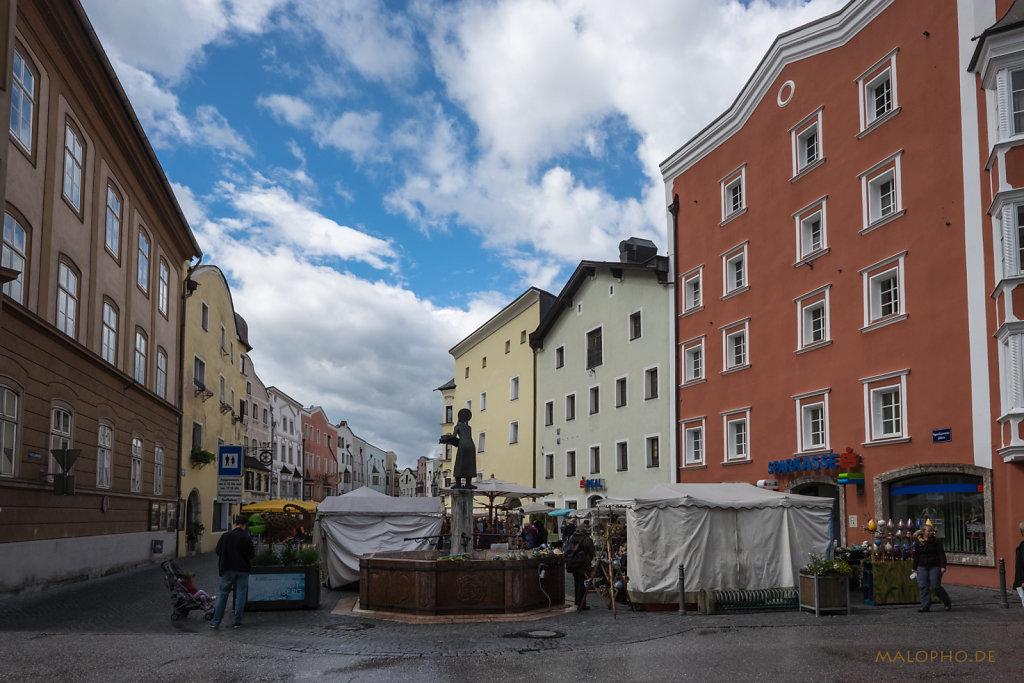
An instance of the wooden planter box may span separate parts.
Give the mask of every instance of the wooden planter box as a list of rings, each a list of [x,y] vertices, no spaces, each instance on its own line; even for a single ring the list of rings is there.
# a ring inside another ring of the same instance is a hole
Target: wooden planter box
[[[303,566],[270,566],[252,567],[248,583],[248,597],[246,609],[251,611],[318,608],[320,599],[320,581],[318,566],[301,565]]]
[[[822,576],[808,575],[801,573],[799,578],[800,584],[800,609],[813,609],[817,617],[823,612],[841,612],[850,613],[849,589],[849,576]]]

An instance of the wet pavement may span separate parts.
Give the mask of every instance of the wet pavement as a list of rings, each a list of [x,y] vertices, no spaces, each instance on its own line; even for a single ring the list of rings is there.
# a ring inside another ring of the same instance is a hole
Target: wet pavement
[[[591,598],[593,609],[579,614],[573,610],[538,620],[440,624],[410,624],[372,618],[346,610],[356,593],[323,588],[319,610],[246,613],[244,628],[212,631],[197,610],[181,621],[172,621],[169,595],[160,568],[155,566],[37,592],[0,598],[0,681],[282,681],[316,679],[367,681],[466,681],[496,679],[503,681],[620,681],[729,680],[767,674],[774,680],[1019,680],[1024,666],[1024,608],[1012,593],[1008,609],[1001,608],[997,591],[949,585],[954,611],[919,614],[914,606],[869,607],[855,601],[853,615],[818,616],[798,611],[743,613],[707,616],[674,612],[634,612],[620,604],[615,615]],[[215,556],[209,554],[177,561],[184,570],[197,572],[197,586],[214,593],[217,582]]]

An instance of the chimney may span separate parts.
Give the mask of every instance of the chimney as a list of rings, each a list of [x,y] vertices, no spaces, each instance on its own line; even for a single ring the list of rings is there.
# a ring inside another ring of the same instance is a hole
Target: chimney
[[[619,260],[623,263],[631,263],[642,264],[657,255],[657,247],[652,241],[641,238],[632,237],[619,243]]]

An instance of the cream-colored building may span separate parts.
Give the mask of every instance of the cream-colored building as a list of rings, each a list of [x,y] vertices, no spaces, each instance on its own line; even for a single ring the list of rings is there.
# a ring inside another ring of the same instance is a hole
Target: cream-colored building
[[[217,501],[217,460],[203,464],[203,454],[216,454],[220,445],[244,445],[246,427],[242,422],[242,403],[246,397],[246,378],[243,373],[242,358],[250,349],[244,320],[235,312],[229,287],[220,269],[211,265],[198,266],[190,275],[185,310],[184,368],[182,463],[181,496],[185,500],[184,531],[178,547],[185,552],[205,552],[213,549],[222,532],[229,530],[232,513],[240,506]]]
[[[535,330],[555,300],[552,294],[536,288],[530,288],[471,334],[449,350],[455,361],[454,420],[462,408],[469,408],[473,414],[470,423],[477,449],[477,478],[495,478],[531,486],[537,481],[534,453],[535,434],[534,429],[534,389],[533,352],[528,342],[530,333]]]

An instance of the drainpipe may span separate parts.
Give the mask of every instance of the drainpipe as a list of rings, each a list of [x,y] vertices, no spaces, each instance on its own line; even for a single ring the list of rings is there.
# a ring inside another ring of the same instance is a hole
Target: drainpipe
[[[667,209],[672,218],[668,236],[668,253],[671,264],[671,278],[669,284],[671,288],[678,282],[678,260],[674,254],[674,246],[677,233],[680,204],[679,197],[676,193]],[[669,405],[670,415],[670,427],[672,431],[671,441],[675,446],[670,452],[670,457],[674,453],[678,462],[673,462],[671,466],[674,472],[673,481],[677,483],[681,481],[680,474],[680,467],[684,445],[680,443],[679,429],[676,423],[677,411],[678,392],[673,389],[672,394],[673,398]],[[676,376],[681,370],[681,366],[675,363],[676,356],[675,352],[678,334],[677,323],[677,291],[673,290],[670,294],[670,336],[669,340],[671,352],[669,358],[670,367],[676,365],[672,375],[675,387],[680,384],[680,378]]]
[[[178,368],[178,398],[176,406],[178,413],[178,443],[176,481],[176,497],[181,507],[181,514],[177,516],[177,524],[184,528],[187,524],[185,517],[187,510],[187,506],[182,499],[182,446],[184,441],[183,401],[185,393],[185,369],[184,362],[187,301],[191,294],[190,284],[196,284],[191,279],[192,274],[202,261],[202,254],[195,264],[189,266],[182,286],[179,331]],[[176,528],[175,533],[175,557],[180,557],[180,535]]]

